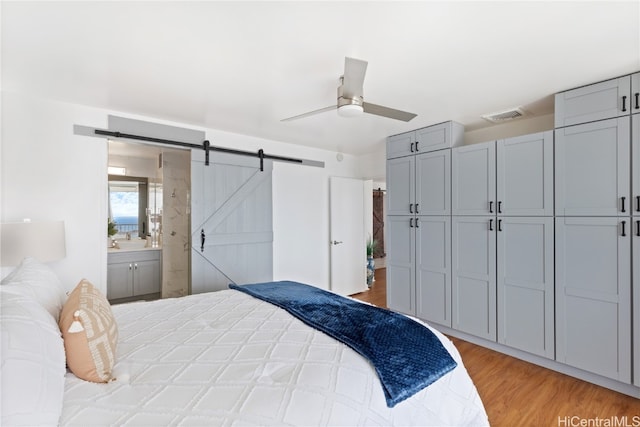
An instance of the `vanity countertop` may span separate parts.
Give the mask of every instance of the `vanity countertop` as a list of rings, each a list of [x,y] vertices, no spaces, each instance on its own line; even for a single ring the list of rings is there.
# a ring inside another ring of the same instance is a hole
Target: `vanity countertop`
[[[159,246],[155,247],[147,247],[146,244],[147,244],[146,240],[138,239],[133,240],[117,240],[116,247],[108,247],[108,253],[130,252],[135,251],[145,251],[160,250],[163,248]]]

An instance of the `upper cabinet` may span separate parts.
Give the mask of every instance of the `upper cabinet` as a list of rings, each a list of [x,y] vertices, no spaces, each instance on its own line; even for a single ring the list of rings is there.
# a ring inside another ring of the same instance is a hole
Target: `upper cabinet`
[[[496,213],[495,194],[495,141],[485,143],[475,144],[457,148],[452,151],[452,215],[491,215]]]
[[[387,159],[390,159],[407,156],[443,149],[459,146],[463,144],[464,128],[461,124],[451,121],[431,126],[397,135],[392,136],[387,139]]]
[[[630,184],[630,136],[629,117],[622,117],[558,129],[555,132],[555,159],[556,165],[555,182],[556,216],[628,216],[631,209],[629,182]]]
[[[553,216],[553,135],[552,131],[533,134],[461,147],[452,150],[452,215],[498,215],[521,216]]]
[[[636,73],[631,76],[631,113],[636,114],[640,113],[640,73]]]
[[[553,216],[553,130],[539,133],[499,140],[496,144],[496,210],[498,215],[519,216]]]
[[[387,140],[387,159],[402,157],[411,155],[415,153],[415,131],[405,133],[388,137]]]
[[[634,107],[631,92],[631,75],[622,77],[562,92],[555,95],[555,127],[557,128],[601,120],[628,115]],[[637,73],[635,76],[637,81]]]

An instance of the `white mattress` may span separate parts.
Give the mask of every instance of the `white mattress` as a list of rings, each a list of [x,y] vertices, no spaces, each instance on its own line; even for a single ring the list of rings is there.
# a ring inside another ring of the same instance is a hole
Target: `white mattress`
[[[388,409],[377,375],[367,360],[343,344],[307,326],[281,309],[237,291],[227,290],[175,299],[113,306],[120,334],[115,372],[117,379],[109,384],[94,384],[77,379],[73,374],[67,372],[61,425],[373,425],[463,426],[489,425],[482,402],[453,344],[439,332],[433,330],[458,363],[457,368],[409,399]]]

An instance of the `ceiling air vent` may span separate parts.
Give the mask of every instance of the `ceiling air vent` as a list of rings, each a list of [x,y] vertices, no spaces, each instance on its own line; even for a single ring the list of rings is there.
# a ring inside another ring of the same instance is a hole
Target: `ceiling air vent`
[[[507,110],[499,112],[483,115],[481,117],[486,120],[493,123],[504,123],[504,122],[520,118],[526,115],[525,111],[518,107]]]

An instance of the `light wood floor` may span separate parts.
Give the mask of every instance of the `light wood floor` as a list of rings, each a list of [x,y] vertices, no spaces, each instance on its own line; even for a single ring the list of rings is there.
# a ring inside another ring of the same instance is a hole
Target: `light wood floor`
[[[640,427],[640,400],[552,371],[456,338],[450,337],[460,352],[465,366],[476,386],[483,401],[492,426],[545,426],[568,427],[584,425],[595,426],[618,425],[626,427]],[[358,299],[386,308],[386,269],[378,269],[371,290],[352,296]]]

